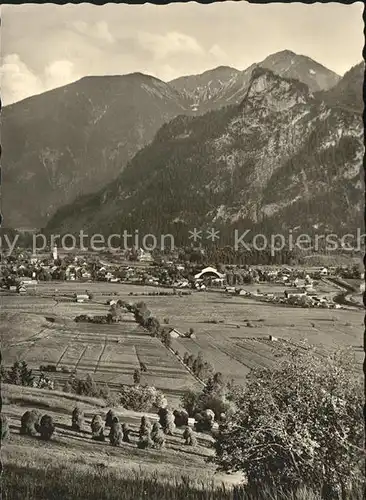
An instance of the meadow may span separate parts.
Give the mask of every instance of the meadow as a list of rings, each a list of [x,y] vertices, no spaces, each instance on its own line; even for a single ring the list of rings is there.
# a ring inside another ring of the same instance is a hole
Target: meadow
[[[161,322],[165,319],[182,334],[192,328],[196,335],[193,339],[180,337],[172,340],[172,349],[182,357],[187,352],[195,355],[199,353],[227,378],[232,378],[243,384],[251,368],[264,367],[273,368],[288,347],[314,346],[319,355],[324,356],[337,349],[347,347],[355,352],[357,363],[356,370],[362,371],[363,352],[362,347],[363,311],[355,309],[316,309],[296,308],[258,302],[244,296],[232,296],[219,292],[198,292],[185,296],[143,296],[157,288],[103,283],[39,283],[34,294],[25,296],[5,294],[1,297],[2,303],[0,334],[2,338],[3,364],[8,367],[17,359],[23,359],[37,372],[40,364],[53,364],[59,369],[55,377],[61,384],[68,378],[69,374],[61,372],[62,367],[82,374],[91,373],[97,382],[105,382],[113,389],[124,383],[132,383],[134,370],[144,363],[148,371],[142,374],[142,382],[154,385],[163,391],[177,404],[180,396],[188,389],[199,389],[200,385],[174,354],[135,323],[132,315],[126,314],[121,323],[109,325],[75,323],[74,318],[79,314],[102,315],[108,311],[107,300],[119,298],[133,302],[143,300]],[[85,303],[77,303],[71,300],[74,293],[83,293],[86,288],[93,294],[93,300]],[[280,293],[285,287],[266,285],[257,287],[262,291]],[[323,294],[336,293],[329,284],[323,284]],[[271,334],[277,341],[268,340]]]
[[[97,382],[106,382],[112,390],[118,390],[120,384],[132,384],[134,370],[144,363],[147,368],[140,382],[154,385],[164,392],[171,407],[177,409],[182,394],[189,389],[199,390],[203,387],[179,359],[187,352],[195,355],[199,353],[228,379],[244,384],[250,369],[264,367],[274,368],[290,347],[307,348],[314,345],[319,356],[327,356],[336,349],[346,347],[354,351],[356,360],[355,369],[362,376],[363,351],[361,345],[364,313],[356,308],[326,310],[294,308],[258,302],[244,296],[232,296],[219,292],[198,292],[188,296],[138,296],[157,290],[153,288],[103,283],[41,283],[31,295],[2,293],[0,318],[3,364],[7,369],[17,359],[26,361],[37,375],[41,364],[54,364],[58,371],[49,375],[56,380],[59,390],[70,375],[65,370],[76,370],[80,377],[90,372]],[[18,499],[135,498],[203,499],[289,498],[264,492],[262,496],[250,495],[236,485],[244,480],[240,474],[229,475],[220,473],[207,460],[213,453],[211,436],[198,433],[198,445],[195,449],[184,445],[180,428],[168,439],[164,450],[141,450],[136,447],[138,425],[142,414],[117,408],[120,420],[131,425],[133,442],[118,448],[91,440],[90,421],[95,413],[104,417],[108,410],[105,401],[62,392],[3,384],[2,391],[3,404],[2,411],[9,419],[11,435],[2,448],[2,460],[5,470],[4,499]],[[74,318],[80,314],[103,315],[108,311],[107,301],[113,297],[134,302],[144,300],[155,316],[183,333],[193,329],[195,338],[172,338],[172,350],[166,348],[159,339],[152,337],[126,312],[121,323],[113,324],[75,323]],[[21,414],[30,409],[37,409],[52,416],[56,425],[56,432],[50,442],[19,434]],[[77,403],[85,411],[85,428],[82,433],[71,430],[71,412]],[[85,303],[77,303],[72,300],[73,293],[84,293],[86,288],[93,294],[93,299]],[[316,496],[306,492],[290,498],[315,500]],[[322,292],[331,294],[337,292],[327,285]],[[271,289],[279,293],[284,289],[278,286]],[[271,334],[277,340],[268,340]],[[153,421],[158,415],[149,415]]]
[[[2,391],[3,404],[2,411],[8,418],[10,426],[10,436],[2,445],[2,460],[5,470],[14,470],[20,468],[29,470],[36,469],[40,470],[56,468],[66,464],[69,472],[84,474],[106,469],[120,477],[126,477],[135,473],[141,475],[142,471],[157,474],[161,481],[168,480],[172,482],[185,476],[189,477],[198,484],[201,481],[212,482],[219,486],[223,481],[229,486],[243,478],[216,473],[214,466],[207,463],[207,458],[213,454],[211,436],[197,433],[198,443],[195,449],[185,445],[182,435],[184,429],[176,429],[173,436],[167,436],[166,448],[162,450],[149,449],[145,450],[137,449],[138,431],[142,414],[120,408],[115,408],[115,413],[123,423],[127,423],[132,430],[132,442],[117,448],[111,446],[107,437],[106,442],[96,442],[91,439],[90,425],[93,415],[100,414],[104,421],[108,408],[103,400],[55,391],[3,384]],[[25,411],[34,409],[51,415],[56,425],[56,429],[51,441],[45,442],[36,437],[24,436],[19,433],[21,417]],[[76,432],[71,427],[71,413],[76,404],[85,412],[85,423],[82,432]],[[145,413],[153,422],[158,420],[158,415]]]

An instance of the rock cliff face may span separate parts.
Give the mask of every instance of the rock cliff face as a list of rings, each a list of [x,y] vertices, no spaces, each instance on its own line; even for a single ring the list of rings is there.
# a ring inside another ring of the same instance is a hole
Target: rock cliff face
[[[251,228],[283,229],[295,226],[312,229],[326,228],[337,231],[360,225],[363,204],[362,185],[363,127],[360,115],[342,108],[329,106],[315,97],[306,85],[294,79],[285,79],[266,69],[254,68],[245,95],[240,105],[228,107],[199,116],[179,116],[161,128],[151,143],[137,154],[118,178],[94,196],[78,200],[76,204],[61,209],[50,222],[48,229],[60,231],[85,229],[104,232],[136,229],[159,232],[172,230],[178,227],[197,227],[210,224],[226,228],[235,225]]]
[[[72,201],[79,195],[95,191],[118,175],[126,164],[138,150],[149,142],[161,125],[185,110],[181,97],[175,89],[155,78],[140,74],[133,74],[125,76],[88,77],[72,84],[25,100],[2,109],[2,157],[4,189],[2,207],[6,226],[14,227],[42,227],[57,208]]]

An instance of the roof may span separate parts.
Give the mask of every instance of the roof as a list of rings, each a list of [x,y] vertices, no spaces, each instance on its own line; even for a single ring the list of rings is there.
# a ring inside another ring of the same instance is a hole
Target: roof
[[[224,278],[225,276],[225,275],[220,273],[214,268],[209,266],[209,267],[204,268],[202,271],[194,276],[195,279],[199,279],[205,274],[209,274],[207,273],[214,274],[215,274],[217,278]]]

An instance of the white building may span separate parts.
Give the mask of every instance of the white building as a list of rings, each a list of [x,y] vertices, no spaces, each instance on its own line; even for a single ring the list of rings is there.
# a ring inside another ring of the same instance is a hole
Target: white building
[[[56,261],[58,258],[58,250],[56,245],[54,245],[52,253],[53,260]]]

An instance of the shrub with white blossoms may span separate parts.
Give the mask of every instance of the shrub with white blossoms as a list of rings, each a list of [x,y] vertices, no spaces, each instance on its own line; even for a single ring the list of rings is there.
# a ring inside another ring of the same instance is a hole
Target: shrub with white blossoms
[[[137,384],[132,386],[125,385],[121,386],[119,397],[120,404],[126,409],[137,411],[149,411],[155,408],[163,408],[167,406],[167,401],[163,393],[153,386],[150,386]]]

